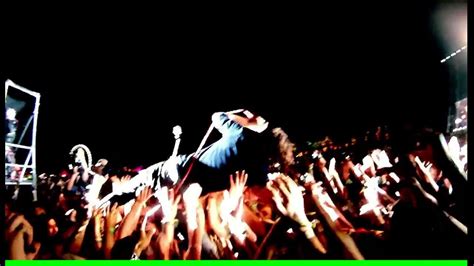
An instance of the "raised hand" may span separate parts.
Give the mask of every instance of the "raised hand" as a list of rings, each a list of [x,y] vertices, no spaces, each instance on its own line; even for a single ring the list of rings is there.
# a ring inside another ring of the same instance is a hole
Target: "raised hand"
[[[184,260],[191,259],[199,260],[201,257],[202,245],[202,241],[205,230],[205,216],[204,211],[199,200],[202,190],[201,186],[196,183],[192,183],[186,190],[183,195],[183,199],[186,211],[186,217],[188,232],[188,239],[189,237],[188,247],[187,251],[186,251],[183,256]]]
[[[101,222],[102,216],[104,209],[102,208],[93,208],[92,215],[92,217],[91,217],[94,230],[95,243],[95,247],[97,251],[101,250],[103,242],[101,230],[102,229]]]
[[[78,166],[74,166],[73,169],[73,174],[77,174],[78,175],[80,173],[79,168]]]
[[[272,193],[274,202],[281,213],[295,221],[300,225],[300,231],[305,234],[306,237],[311,243],[315,249],[324,254],[327,252],[325,248],[316,236],[312,228],[312,226],[305,213],[303,196],[301,191],[293,180],[289,176],[281,175],[274,180],[267,183],[267,187]]]
[[[338,230],[344,232],[348,233],[353,231],[353,226],[345,218],[340,212],[335,205],[328,194],[325,192],[321,182],[316,183],[311,185],[311,190],[313,197],[317,206],[321,208],[323,215],[326,214],[330,221],[335,223]]]
[[[105,226],[105,236],[104,253],[105,259],[111,259],[111,251],[115,243],[115,237],[116,225],[118,224],[120,217],[119,219],[120,212],[118,208],[118,203],[114,203],[114,204],[111,208],[110,204],[106,207]]]
[[[362,165],[359,163],[358,163],[354,165],[353,166],[353,162],[350,169],[358,179],[361,182],[365,182],[365,179],[369,178],[364,172],[365,169],[362,169]]]
[[[202,187],[197,183],[192,183],[186,190],[183,194],[183,200],[185,204],[185,205],[192,206],[197,206],[199,202],[200,201],[198,201],[202,191]]]
[[[145,205],[148,200],[150,199],[153,194],[152,192],[152,188],[149,186],[147,186],[142,189],[136,198],[136,201],[135,201],[137,204],[140,203],[144,205]]]
[[[199,184],[195,183],[192,183],[186,190],[183,194],[183,200],[186,210],[186,216],[188,227],[190,230],[194,230],[198,227],[197,220],[197,209],[199,205],[199,198],[201,194],[202,190],[202,188]]]
[[[439,187],[435,180],[435,179],[430,170],[431,170],[432,164],[428,162],[422,162],[418,156],[416,156],[415,159],[415,161],[419,169],[420,169],[424,176],[425,182],[429,183],[433,188],[436,191],[440,190],[439,189]]]
[[[373,161],[377,167],[377,169],[388,168],[393,166],[390,162],[390,160],[386,152],[383,149],[382,151],[377,149],[378,150],[374,150],[371,154],[371,157]]]
[[[363,163],[361,167],[361,171],[368,174],[370,177],[375,176],[376,172],[375,169],[375,165],[373,160],[371,156],[370,155],[366,155],[363,159]]]
[[[272,193],[274,202],[279,211],[284,215],[301,224],[302,224],[308,221],[305,213],[304,206],[303,196],[301,191],[293,180],[289,177],[284,175],[280,175],[275,180],[267,182],[267,187]]]
[[[137,190],[138,195],[136,196],[135,201],[130,211],[124,218],[123,223],[121,223],[119,231],[119,239],[121,239],[130,235],[131,235],[137,226],[142,210],[146,207],[146,203],[150,198],[153,194],[152,195],[152,190],[150,186],[145,186],[141,190]]]
[[[330,175],[334,175],[332,174],[337,173],[335,168],[336,164],[336,160],[335,158],[331,158],[328,169],[328,172]]]
[[[171,223],[174,219],[175,218],[177,213],[178,205],[181,199],[181,195],[175,196],[174,190],[170,189],[169,191],[167,187],[162,187],[156,194],[159,201],[162,207],[163,217],[161,222],[164,224],[167,223]]]
[[[232,175],[231,174],[229,178],[230,180],[229,199],[229,203],[228,207],[233,211],[234,210],[238,207],[239,202],[243,195],[244,191],[246,187],[245,186],[246,183],[248,178],[248,174],[247,174],[244,169],[243,171],[237,171],[235,174],[235,182]]]
[[[218,202],[218,196],[216,192],[209,194],[208,203],[207,209],[209,222],[210,226],[216,235],[222,239],[223,239],[227,238],[228,234],[226,230],[225,225],[221,220],[219,213]]]
[[[114,204],[111,208],[109,203],[108,207],[107,205],[106,212],[105,223],[107,227],[107,229],[111,229],[115,227],[117,224],[119,220],[119,214],[118,203],[114,203]]]
[[[256,242],[257,238],[256,234],[252,231],[248,224],[243,221],[244,205],[242,198],[239,202],[238,206],[233,215],[228,215],[226,223],[228,224],[229,230],[232,235],[236,237],[240,244],[244,244],[245,239],[248,238],[252,242]]]
[[[138,256],[140,256],[143,250],[145,250],[150,244],[151,240],[153,236],[156,231],[156,228],[153,228],[147,232],[144,229],[140,230],[140,237],[136,245],[135,244],[134,253]]]
[[[95,220],[93,221],[100,220],[101,218],[101,217],[103,209],[102,208],[98,208],[94,207],[93,206],[92,211],[91,219]]]
[[[10,215],[13,217],[10,217],[11,222],[6,231],[6,237],[8,245],[8,255],[9,259],[14,260],[31,260],[35,258],[40,249],[41,245],[40,243],[33,243],[33,228],[29,222],[25,219],[23,215]],[[29,249],[31,250],[25,250],[25,244]]]
[[[126,175],[121,177],[120,179],[120,183],[125,184],[129,181],[130,181],[131,177],[132,176],[128,174]]]
[[[355,259],[363,259],[362,255],[358,249],[355,243],[352,239],[348,234],[355,231],[352,225],[342,214],[337,208],[332,201],[328,194],[326,193],[321,185],[321,182],[319,182],[311,185],[311,190],[313,199],[322,215],[326,220],[328,224],[330,229],[334,232],[336,237],[340,240],[347,252]],[[325,249],[319,242],[314,241],[314,246],[323,253],[325,253]]]
[[[179,203],[181,199],[181,195],[175,195],[174,190],[170,189],[169,191],[167,187],[163,187],[157,191],[156,195],[161,205],[163,216],[161,221],[162,225],[162,231],[158,237],[156,244],[158,248],[161,258],[166,260],[170,259],[171,248],[174,238],[174,223],[173,223],[177,213]]]

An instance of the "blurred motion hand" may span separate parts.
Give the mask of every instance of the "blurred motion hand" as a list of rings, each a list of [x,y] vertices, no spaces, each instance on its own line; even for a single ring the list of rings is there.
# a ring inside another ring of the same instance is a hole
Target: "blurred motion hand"
[[[111,208],[109,203],[106,210],[106,215],[105,219],[106,227],[109,229],[116,226],[119,220],[119,214],[118,203],[114,203],[114,204]]]
[[[274,180],[267,183],[267,188],[271,191],[273,195],[273,199],[279,211],[284,215],[299,223],[300,224],[304,224],[309,222],[306,216],[304,208],[304,203],[302,193],[294,181],[290,177],[283,175],[281,175]]]
[[[140,230],[140,237],[135,247],[134,251],[137,256],[141,256],[140,255],[144,249],[145,250],[150,244],[151,240],[153,236],[156,231],[156,228],[153,228],[147,232],[144,230]]]
[[[146,186],[145,188],[144,186],[142,190],[141,190],[136,198],[136,199],[135,203],[139,204],[143,204],[144,207],[146,203],[149,200],[153,194],[152,192],[152,188],[150,186]],[[138,189],[137,192],[139,191]]]
[[[33,260],[36,256],[40,249],[41,245],[40,243],[33,243],[33,228],[29,222],[25,219],[23,215],[12,214],[10,218],[10,224],[6,230],[6,236],[8,247],[8,258],[12,260]],[[32,250],[25,250],[25,247],[29,247],[27,248]]]
[[[229,203],[228,207],[233,211],[237,209],[240,200],[243,196],[244,191],[246,187],[245,186],[246,183],[248,178],[248,174],[247,174],[244,169],[243,171],[237,171],[235,174],[235,182],[232,175],[230,175]]]
[[[197,207],[198,209],[200,203],[199,200],[202,191],[202,187],[198,184],[196,183],[192,183],[186,190],[183,194],[183,199],[186,210],[186,218],[189,230],[194,230],[198,227],[197,218]]]
[[[377,167],[377,169],[388,168],[392,167],[393,166],[390,162],[390,160],[386,152],[383,150],[376,149],[371,153],[371,157],[373,161]]]
[[[158,191],[157,196],[159,201],[162,207],[163,217],[161,222],[164,224],[164,223],[168,223],[173,222],[175,218],[177,213],[178,205],[181,199],[181,195],[175,196],[175,192],[171,189],[169,191],[167,187],[163,187]]]

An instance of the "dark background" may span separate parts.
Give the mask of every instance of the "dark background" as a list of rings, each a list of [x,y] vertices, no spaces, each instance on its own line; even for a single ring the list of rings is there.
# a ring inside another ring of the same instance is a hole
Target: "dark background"
[[[230,15],[225,11],[188,21],[180,18],[162,19],[159,14],[124,13],[102,12],[74,15],[64,12],[53,19],[39,16],[27,21],[15,20],[8,25],[6,54],[2,74],[16,83],[41,94],[37,143],[38,173],[65,168],[68,151],[76,144],[86,144],[91,150],[95,161],[103,156],[116,164],[147,165],[166,158],[171,154],[174,141],[171,130],[178,123],[183,129],[181,152],[195,151],[210,124],[212,112],[244,108],[260,113],[275,125],[282,126],[295,142],[313,141],[327,135],[344,139],[379,125],[429,127],[445,131],[449,105],[452,101],[453,73],[448,64],[441,64],[440,60],[452,52],[439,36],[440,29],[435,27],[433,12],[447,3],[440,1],[409,1],[396,3],[376,4],[370,3],[322,5],[284,13],[265,10],[248,15]],[[452,1],[454,6],[466,1]],[[456,49],[466,43],[455,43]]]

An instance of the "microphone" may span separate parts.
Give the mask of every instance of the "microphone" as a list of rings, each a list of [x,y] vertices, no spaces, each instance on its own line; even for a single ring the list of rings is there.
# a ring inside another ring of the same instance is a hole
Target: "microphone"
[[[182,130],[180,126],[178,125],[174,127],[173,128],[173,132],[175,140],[175,143],[172,155],[171,157],[176,157],[178,152],[178,150],[180,143],[181,139],[180,138],[181,133],[182,135]]]

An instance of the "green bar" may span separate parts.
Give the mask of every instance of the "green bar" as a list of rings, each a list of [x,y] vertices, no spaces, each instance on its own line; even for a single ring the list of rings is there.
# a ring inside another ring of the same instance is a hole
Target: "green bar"
[[[194,266],[221,265],[252,266],[285,266],[295,264],[299,266],[350,266],[354,265],[387,266],[397,266],[401,265],[406,266],[467,266],[467,260],[367,260],[363,261],[345,260],[323,260],[319,261],[305,260],[233,260],[213,260],[189,261],[175,260],[171,261],[153,260],[134,261],[122,260],[109,261],[101,260],[94,261],[92,260],[73,260],[63,261],[59,260],[55,261],[51,260],[19,261],[6,261],[6,266],[32,266],[36,265],[47,266],[62,266],[66,265],[76,266],[99,265],[116,266],[145,265],[183,266],[190,264]]]

